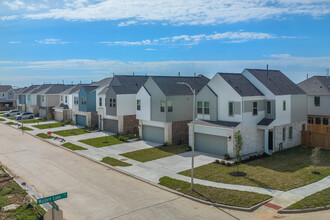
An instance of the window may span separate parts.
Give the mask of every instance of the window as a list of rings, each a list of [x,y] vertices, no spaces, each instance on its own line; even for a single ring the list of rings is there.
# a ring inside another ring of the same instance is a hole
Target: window
[[[141,110],[141,100],[137,100],[137,110]]]
[[[315,96],[314,99],[314,105],[316,106],[320,106],[320,96]]]
[[[110,98],[109,103],[109,107],[116,107],[116,99],[114,98]]]
[[[204,114],[209,115],[210,113],[210,103],[208,102],[204,102]]]
[[[165,102],[164,101],[160,101],[160,111],[163,112],[165,111]]]
[[[302,124],[302,131],[306,131],[306,124]]]
[[[63,96],[61,96],[61,102],[63,102]]]
[[[257,102],[253,102],[253,115],[258,115],[258,103]]]
[[[284,99],[283,104],[283,111],[286,111],[286,101]]]
[[[167,100],[167,104],[168,112],[173,112],[172,100],[171,102],[171,100]]]
[[[293,127],[291,127],[293,126],[289,127],[289,139],[292,139]]]
[[[102,106],[102,99],[103,98],[99,97],[99,106]]]
[[[27,100],[30,101],[30,95],[28,95]]]
[[[271,102],[269,101],[267,101],[267,114],[271,114]]]
[[[43,103],[45,101],[45,97],[43,96],[41,96],[42,100]]]
[[[229,102],[229,116],[233,116],[234,115],[233,110],[233,102]]]
[[[317,117],[316,119],[315,117],[315,124],[321,124],[321,118]]]
[[[65,103],[67,103],[68,99],[66,95],[65,98]]]
[[[202,101],[198,101],[197,104],[197,113],[199,114],[203,114],[203,105]]]
[[[78,97],[74,97],[74,104],[78,104]]]
[[[286,129],[284,127],[282,130],[282,140],[285,141],[285,140],[286,136],[285,138],[286,134]]]
[[[314,122],[313,121],[313,117],[308,117],[308,122],[309,124],[313,124]]]
[[[82,105],[86,105],[87,104],[86,97],[81,97],[81,103]]]
[[[327,118],[323,118],[322,121],[323,125],[328,125],[329,121],[329,119]]]

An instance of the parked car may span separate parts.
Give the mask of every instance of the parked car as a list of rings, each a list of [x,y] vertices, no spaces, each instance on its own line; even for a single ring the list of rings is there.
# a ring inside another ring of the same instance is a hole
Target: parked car
[[[4,117],[12,117],[20,114],[20,112],[16,110],[12,110],[4,114]]]
[[[34,119],[34,117],[33,113],[27,112],[20,114],[15,116],[15,120]]]

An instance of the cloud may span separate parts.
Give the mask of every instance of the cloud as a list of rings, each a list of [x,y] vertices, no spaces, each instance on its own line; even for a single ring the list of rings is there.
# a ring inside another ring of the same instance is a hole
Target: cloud
[[[159,0],[155,1],[145,0],[108,0],[98,1],[76,0],[69,1],[65,0],[61,7],[53,7],[52,9],[38,13],[25,13],[22,17],[32,19],[48,19],[83,20],[87,21],[100,20],[106,20],[119,21],[119,26],[124,26],[139,23],[147,23],[160,22],[161,24],[184,25],[207,25],[214,24],[243,22],[252,20],[279,19],[283,19],[288,16],[297,15],[306,15],[314,17],[318,17],[330,14],[329,0],[245,0],[196,0],[187,2],[186,0]],[[15,0],[21,3],[22,0]]]
[[[23,42],[19,41],[10,41],[7,43],[12,44],[19,44]]]
[[[159,39],[136,41],[131,42],[129,41],[109,41],[99,42],[102,44],[106,44],[110,46],[130,46],[161,45],[165,45],[169,44],[174,45],[189,45],[189,46],[198,44],[202,41],[221,40],[230,40],[226,43],[240,43],[245,42],[251,40],[259,40],[279,38],[295,38],[297,37],[277,36],[273,34],[256,32],[246,32],[240,31],[238,32],[232,32],[216,33],[208,35],[204,34],[194,35],[183,35],[168,37],[159,38]]]
[[[39,1],[34,2],[32,1],[26,2],[23,0],[15,0],[9,1],[7,0],[3,2],[3,5],[7,6],[10,9],[14,11],[23,10],[32,11],[36,11],[41,9],[45,9],[49,7],[48,6],[42,3],[37,2]]]
[[[12,15],[8,16],[1,16],[0,19],[2,21],[13,20],[18,18],[18,16],[16,15]]]
[[[42,44],[67,44],[70,42],[64,42],[60,39],[50,38],[45,38],[47,39],[39,40],[35,40],[37,43]]]
[[[155,51],[157,49],[151,48],[147,48],[143,50],[151,51]]]

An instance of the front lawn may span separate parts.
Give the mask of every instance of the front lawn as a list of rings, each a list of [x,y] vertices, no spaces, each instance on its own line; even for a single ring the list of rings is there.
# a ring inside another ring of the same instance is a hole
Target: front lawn
[[[122,154],[121,155],[128,158],[142,162],[145,162],[157,159],[174,155],[179,154],[186,152],[190,148],[186,145],[172,145],[168,146],[162,146],[139,150]]]
[[[309,196],[308,196],[301,200],[293,204],[287,208],[285,209],[304,209],[321,207],[330,206],[330,187],[323,190]]]
[[[12,122],[8,122],[5,124],[11,125],[15,125],[17,123]]]
[[[109,157],[105,157],[100,161],[103,162],[112,166],[131,166],[131,164],[124,162],[120,160],[118,160],[114,158]]]
[[[229,167],[213,163],[198,167],[194,169],[194,174],[195,178],[224,183],[262,187],[286,191],[295,188],[303,186],[317,181],[329,175],[330,175],[330,150],[323,149],[321,152],[321,161],[316,170],[322,174],[318,175],[310,173],[313,169],[310,158],[312,148],[308,147],[299,147],[301,146],[274,153],[272,156],[244,163],[239,166],[239,170],[248,174],[244,177],[235,177],[228,174],[236,170],[236,166]],[[189,169],[178,174],[190,176],[191,172]]]
[[[24,127],[19,127],[20,130],[30,131],[34,130],[28,127],[22,126]]]
[[[1,118],[0,117],[0,121],[7,121],[5,119]]]
[[[69,142],[62,144],[62,146],[74,151],[77,150],[88,150],[86,148],[73,144]]]
[[[79,142],[87,144],[91,146],[99,148],[102,147],[113,145],[124,143],[118,139],[117,138],[116,136],[108,136],[110,135],[102,137],[87,139],[83,140],[79,140]]]
[[[36,136],[46,139],[53,139],[54,137],[46,134],[44,133],[38,133]]]
[[[48,129],[52,128],[61,127],[65,125],[64,123],[46,123],[48,124],[37,125],[33,125],[33,127],[40,129]]]
[[[7,119],[14,120],[16,119],[13,117],[7,117]]]
[[[240,191],[227,189],[223,189],[207,186],[196,184],[194,186],[194,191],[190,191],[190,183],[184,181],[173,179],[166,176],[159,179],[159,184],[191,196],[207,201],[214,203],[236,206],[242,207],[249,208],[266,200],[271,198],[271,196],[267,195],[250,192]]]
[[[24,125],[25,124],[36,123],[40,122],[44,122],[44,120],[42,119],[31,119],[29,120],[23,120]]]
[[[74,128],[76,129],[71,129],[58,131],[52,132],[56,134],[64,137],[69,136],[84,134],[89,133],[89,131],[87,129],[83,128]]]

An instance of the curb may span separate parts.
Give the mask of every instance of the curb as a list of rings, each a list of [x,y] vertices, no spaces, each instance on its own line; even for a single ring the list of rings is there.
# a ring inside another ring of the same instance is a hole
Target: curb
[[[252,212],[264,204],[268,202],[274,198],[271,198],[253,206],[249,208],[240,207],[236,206],[232,206],[223,204],[214,203],[196,198],[186,194],[173,190],[169,188],[153,182],[151,181],[131,173],[129,173],[125,171],[110,165],[106,164],[102,162],[78,153],[74,151],[64,147],[60,145],[57,145],[44,139],[34,135],[27,132],[23,132],[40,140],[53,145],[60,148],[75,154],[79,156],[107,167],[112,169],[127,176],[132,177],[138,180],[146,183],[161,189],[172,193],[197,202],[208,205],[216,207],[219,207],[229,209],[237,210],[239,211]],[[5,124],[6,125],[13,128],[12,126]]]
[[[293,209],[291,210],[287,209],[279,210],[278,213],[281,214],[295,214],[304,213],[315,212],[319,211],[330,210],[330,205],[323,207],[312,208],[304,209]]]

